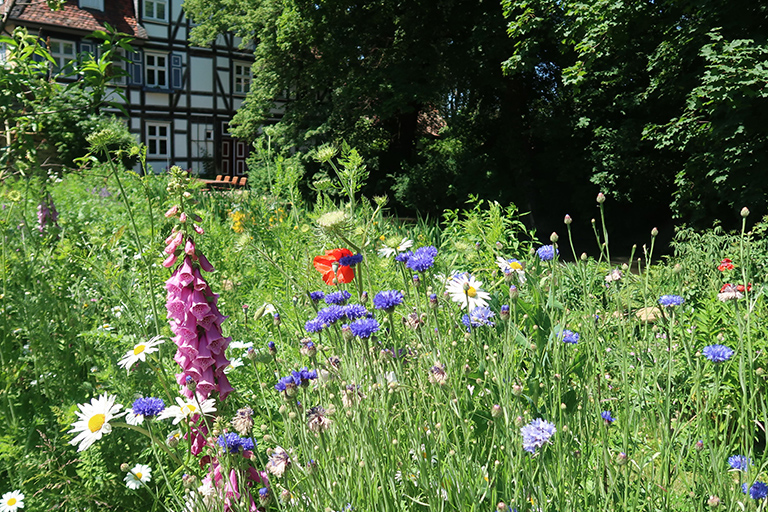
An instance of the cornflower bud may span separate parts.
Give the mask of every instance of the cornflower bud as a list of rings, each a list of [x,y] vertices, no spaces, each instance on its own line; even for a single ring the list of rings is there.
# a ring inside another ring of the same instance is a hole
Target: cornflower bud
[[[564,218],[564,224],[567,225],[571,225],[572,221],[572,219],[570,215],[566,214]]]
[[[750,213],[749,209],[747,207],[743,207],[740,212],[740,214],[742,218],[746,218]]]
[[[651,231],[651,236],[655,238],[657,236],[658,236],[659,231],[658,230],[655,226]]]
[[[604,203],[606,199],[605,195],[601,192],[599,193],[598,194],[596,200],[598,204],[602,204]]]
[[[550,240],[552,243],[556,243],[559,239],[559,237],[557,233],[556,232],[552,232],[552,233],[550,236]]]

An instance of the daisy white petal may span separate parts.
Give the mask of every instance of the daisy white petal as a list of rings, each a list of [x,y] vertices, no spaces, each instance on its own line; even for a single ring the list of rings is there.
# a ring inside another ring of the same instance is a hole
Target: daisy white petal
[[[135,345],[133,349],[128,351],[118,363],[118,365],[125,368],[129,371],[134,364],[140,361],[146,361],[146,355],[158,351],[157,346],[163,343],[163,339],[161,337],[157,336],[146,342],[142,342]]]
[[[0,503],[0,512],[15,512],[19,509],[24,507],[24,503],[23,501],[25,496],[19,490],[15,490],[3,494]]]
[[[209,399],[199,402],[196,400],[185,400],[179,397],[176,397],[177,406],[170,406],[163,410],[157,417],[159,420],[173,418],[173,424],[175,425],[187,418],[191,418],[199,414],[208,414],[216,412],[215,399]]]
[[[97,398],[93,398],[90,404],[78,404],[79,411],[75,412],[79,419],[72,424],[72,428],[68,433],[77,433],[76,437],[69,442],[73,445],[79,444],[78,451],[83,451],[89,447],[104,435],[110,433],[112,428],[109,422],[113,419],[120,417],[125,413],[118,412],[124,407],[120,404],[115,404],[116,396],[109,396],[106,393]]]
[[[147,484],[151,479],[151,467],[143,464],[138,464],[130,470],[124,479],[128,488],[136,490],[140,488],[143,484]]]
[[[490,295],[481,289],[482,282],[477,280],[470,273],[456,273],[447,281],[446,290],[452,301],[456,302],[463,308],[468,307],[468,311],[471,311],[478,307],[486,307],[490,299]]]

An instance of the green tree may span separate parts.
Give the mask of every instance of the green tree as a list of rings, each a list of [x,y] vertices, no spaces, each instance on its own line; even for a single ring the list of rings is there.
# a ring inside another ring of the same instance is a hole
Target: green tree
[[[518,79],[504,76],[499,65],[512,50],[499,3],[455,0],[401,2],[380,0],[361,3],[345,1],[267,0],[244,2],[220,0],[187,0],[184,8],[196,24],[190,36],[197,43],[211,42],[218,34],[232,32],[248,41],[255,41],[254,81],[245,104],[234,118],[236,136],[253,140],[264,123],[274,117],[275,98],[284,115],[271,132],[272,142],[280,147],[308,149],[345,140],[362,151],[371,172],[369,193],[381,193],[393,188],[400,203],[430,211],[464,200],[468,193],[477,192],[493,198],[500,198],[499,177],[509,180],[511,174],[499,172],[502,167],[506,170],[524,145],[511,143],[508,134],[523,130],[518,123],[526,107],[520,100]],[[525,166],[519,166],[513,172],[525,175]]]
[[[768,7],[760,2],[715,0],[702,2],[671,0],[628,2],[613,0],[571,1],[536,0],[532,1],[502,0],[515,50],[504,65],[510,75],[530,74],[539,66],[552,66],[559,75],[556,99],[562,124],[570,127],[574,132],[573,161],[586,163],[591,180],[616,196],[642,205],[654,200],[670,203],[678,219],[707,223],[717,216],[732,217],[728,210],[738,210],[744,203],[763,208],[768,183],[757,174],[764,161],[766,130],[758,121],[764,111],[765,48]]]

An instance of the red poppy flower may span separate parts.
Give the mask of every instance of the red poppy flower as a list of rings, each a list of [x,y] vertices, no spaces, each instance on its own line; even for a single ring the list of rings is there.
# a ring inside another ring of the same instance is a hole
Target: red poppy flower
[[[746,291],[751,291],[752,287],[750,282],[746,286],[741,284],[736,287],[738,292],[742,292],[742,294],[745,290],[746,288]]]
[[[339,260],[344,257],[354,256],[349,249],[343,248],[334,249],[326,251],[324,255],[314,257],[313,264],[315,269],[322,273],[324,282],[329,285],[334,285],[338,283],[350,283],[354,277],[354,271],[352,267],[339,265]]]
[[[724,258],[717,267],[719,271],[731,270],[735,268],[735,267],[731,259],[727,258]]]

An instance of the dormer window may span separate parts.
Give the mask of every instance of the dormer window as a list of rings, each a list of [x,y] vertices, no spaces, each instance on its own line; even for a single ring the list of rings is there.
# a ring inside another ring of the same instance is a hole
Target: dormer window
[[[144,14],[143,18],[146,20],[163,21],[163,22],[168,21],[168,14],[167,10],[168,4],[168,0],[144,0]]]
[[[80,8],[95,9],[93,10],[104,11],[104,0],[79,0],[79,4]]]

